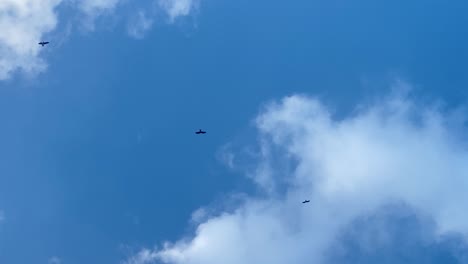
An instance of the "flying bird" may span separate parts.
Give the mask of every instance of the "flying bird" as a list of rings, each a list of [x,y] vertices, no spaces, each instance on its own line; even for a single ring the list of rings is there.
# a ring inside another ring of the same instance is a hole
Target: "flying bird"
[[[43,47],[47,44],[49,44],[49,42],[45,42],[44,41],[37,43]]]
[[[303,204],[311,202],[309,201],[311,200],[306,200],[302,202]]]
[[[206,134],[206,131],[202,131],[200,128],[199,131],[195,132],[197,134]]]

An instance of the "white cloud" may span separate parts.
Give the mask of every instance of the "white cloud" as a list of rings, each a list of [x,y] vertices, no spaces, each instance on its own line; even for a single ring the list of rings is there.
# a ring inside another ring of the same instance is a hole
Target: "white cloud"
[[[42,72],[47,69],[47,63],[41,56],[41,51],[48,50],[57,45],[57,41],[45,47],[38,46],[38,43],[56,30],[59,24],[58,17],[58,7],[63,3],[67,3],[74,12],[84,15],[84,19],[79,22],[86,30],[90,31],[94,30],[95,24],[95,20],[99,17],[108,14],[112,14],[122,1],[120,0],[0,0],[0,80],[5,80],[10,78],[14,73],[19,71],[28,75],[34,75]],[[196,6],[196,0],[161,0],[159,4],[169,16],[171,21],[180,16],[185,16],[192,12]],[[128,31],[130,35],[136,38],[142,38],[146,32],[150,30],[154,20],[146,13],[140,11],[137,15],[135,22],[129,24]],[[60,21],[67,24],[70,29],[70,21]],[[59,40],[64,37],[57,36]]]
[[[163,8],[168,15],[170,19],[172,23],[176,18],[189,15],[196,7],[197,9],[198,1],[196,0],[158,0],[159,5]]]
[[[0,3],[0,81],[9,78],[14,71],[21,70],[28,74],[32,74],[46,70],[45,62],[38,57],[41,49],[38,43],[46,33],[48,33],[55,29],[57,22],[56,8],[61,2],[61,0],[2,0]]]
[[[145,13],[145,12],[140,10],[137,14],[136,18],[132,21],[130,21],[127,27],[128,34],[133,37],[137,39],[142,39],[146,33],[150,30],[153,24],[153,19],[149,18]]]
[[[10,78],[13,73],[19,70],[29,75],[33,75],[46,70],[47,64],[40,56],[41,51],[50,48],[49,46],[43,47],[39,46],[38,42],[42,41],[45,35],[54,31],[58,24],[58,19],[57,8],[64,1],[60,0],[0,0],[0,80],[4,80]],[[82,12],[92,20],[98,15],[115,7],[119,0],[84,0],[73,4],[78,4]],[[52,46],[57,43],[51,43]]]
[[[254,179],[267,194],[266,198],[249,198],[233,212],[226,212],[210,217],[199,225],[193,237],[186,237],[174,243],[165,243],[162,248],[143,250],[128,260],[128,264],[160,263],[183,264],[246,264],[323,263],[324,254],[335,241],[341,230],[356,218],[373,212],[392,202],[402,202],[433,219],[437,225],[437,234],[453,231],[464,235],[468,233],[468,213],[465,209],[468,196],[468,147],[455,130],[457,123],[450,113],[443,112],[436,107],[419,105],[403,96],[395,96],[365,107],[361,107],[344,119],[338,119],[318,100],[303,96],[290,96],[277,103],[268,104],[255,121],[260,135],[261,157]],[[311,199],[310,204],[301,204],[302,199]],[[288,160],[289,164],[276,162],[279,160]],[[294,164],[293,169],[284,169]]]

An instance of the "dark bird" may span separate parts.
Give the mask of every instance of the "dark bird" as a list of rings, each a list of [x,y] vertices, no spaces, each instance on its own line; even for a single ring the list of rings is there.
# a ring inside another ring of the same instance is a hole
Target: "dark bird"
[[[199,131],[195,132],[197,134],[206,134],[206,131],[202,131],[200,128]]]
[[[44,47],[46,44],[49,44],[49,42],[47,42],[41,41],[43,42],[39,42],[38,44]]]
[[[311,200],[306,200],[302,202],[303,204],[311,202],[309,201]]]

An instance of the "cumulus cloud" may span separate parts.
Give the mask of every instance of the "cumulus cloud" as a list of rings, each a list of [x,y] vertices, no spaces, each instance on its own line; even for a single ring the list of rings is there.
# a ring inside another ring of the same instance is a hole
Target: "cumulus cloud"
[[[159,0],[159,4],[162,9],[167,13],[169,17],[171,22],[173,22],[176,18],[189,15],[197,6],[199,1],[195,0]]]
[[[265,195],[248,198],[234,210],[212,214],[198,225],[194,234],[173,243],[167,242],[155,249],[144,249],[125,262],[129,264],[160,263],[175,264],[243,264],[326,263],[330,249],[335,247],[342,233],[353,225],[356,219],[370,215],[380,215],[388,204],[401,203],[418,215],[423,215],[434,223],[429,240],[435,240],[443,235],[454,232],[464,236],[468,233],[468,214],[465,209],[468,198],[468,149],[459,132],[463,120],[435,105],[428,106],[412,101],[405,94],[393,96],[365,106],[361,105],[344,118],[339,118],[317,99],[299,95],[294,95],[266,105],[256,120],[260,148],[256,171],[251,176]],[[381,231],[387,225],[379,225],[378,217],[365,223]],[[421,242],[420,235],[414,235],[415,244]],[[302,205],[302,199],[310,199],[310,203]],[[352,235],[360,237],[360,231]]]
[[[57,18],[56,9],[62,0],[2,0],[0,3],[0,81],[9,78],[14,71],[19,69],[28,74],[33,74],[45,70],[46,66],[43,60],[39,58],[41,48],[37,43],[41,40],[44,35],[54,30],[57,24]]]
[[[145,13],[144,11],[140,10],[137,14],[136,18],[132,21],[130,21],[127,27],[128,34],[133,37],[137,39],[142,39],[146,33],[150,30],[153,24],[153,19],[149,18]]]
[[[358,264],[389,263],[424,263],[428,264],[447,263],[468,263],[468,245],[463,237],[458,234],[437,235],[434,223],[431,219],[402,204],[395,204],[390,206],[384,206],[372,214],[354,220],[344,232],[339,236],[339,242],[329,249],[326,263],[354,263]]]

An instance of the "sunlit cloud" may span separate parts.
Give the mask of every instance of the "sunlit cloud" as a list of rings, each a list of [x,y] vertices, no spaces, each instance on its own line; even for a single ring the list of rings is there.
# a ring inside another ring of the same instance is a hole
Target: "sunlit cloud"
[[[417,215],[423,215],[434,222],[434,229],[427,229],[428,237],[433,240],[444,234],[455,233],[464,236],[468,231],[468,214],[465,209],[465,202],[468,198],[468,149],[460,132],[465,117],[443,110],[437,105],[426,105],[410,100],[406,92],[384,98],[367,105],[361,105],[343,118],[339,118],[318,99],[302,95],[292,95],[266,105],[256,119],[256,126],[259,136],[257,158],[253,160],[257,168],[250,177],[264,194],[260,197],[252,196],[234,210],[220,211],[207,216],[206,211],[199,211],[194,214],[196,219],[202,219],[193,234],[174,242],[167,242],[159,247],[143,249],[126,261],[130,264],[158,263],[183,264],[213,264],[217,263],[242,264],[326,263],[328,253],[337,243],[342,232],[353,225],[357,219],[371,215],[381,215],[386,205],[403,204]],[[384,228],[379,219],[386,219],[384,215],[366,223],[374,229]],[[397,90],[405,90],[409,85],[399,81]],[[302,204],[303,199],[309,199],[310,203]],[[360,240],[359,233],[351,233]]]

